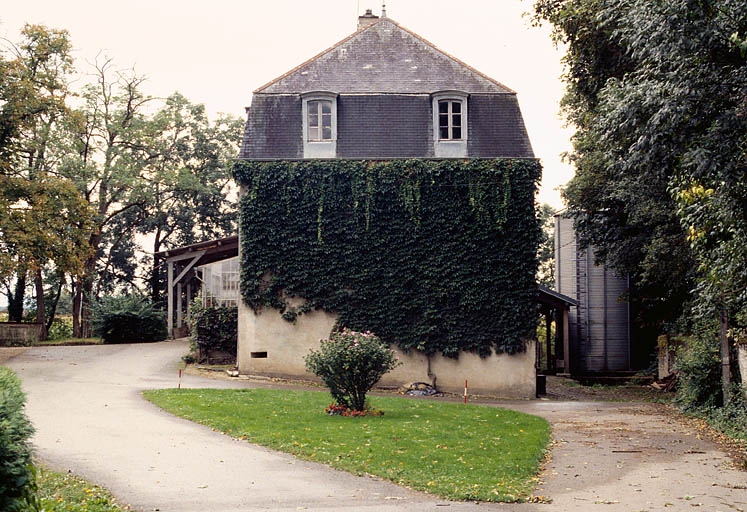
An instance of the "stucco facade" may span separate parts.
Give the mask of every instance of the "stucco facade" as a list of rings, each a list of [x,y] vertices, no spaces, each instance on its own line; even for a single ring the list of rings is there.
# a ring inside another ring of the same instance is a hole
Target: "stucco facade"
[[[428,356],[415,350],[406,354],[397,348],[393,348],[403,364],[383,377],[379,385],[385,387],[397,387],[414,382],[426,382],[445,392],[462,393],[466,379],[470,393],[516,399],[533,399],[536,392],[534,342],[530,342],[525,352],[512,355],[503,354],[482,358],[472,353],[462,352],[458,359],[446,358],[438,354]],[[288,322],[274,309],[265,309],[257,313],[243,304],[239,308],[239,334],[237,364],[241,374],[312,380],[319,380],[305,370],[304,358],[311,349],[318,349],[320,339],[327,338],[335,324],[337,317],[333,314],[322,311],[313,311],[300,316],[295,323]]]

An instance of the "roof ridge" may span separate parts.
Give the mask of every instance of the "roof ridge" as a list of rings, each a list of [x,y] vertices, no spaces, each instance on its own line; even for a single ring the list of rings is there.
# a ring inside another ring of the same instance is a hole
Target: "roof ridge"
[[[338,42],[293,68],[287,72],[254,90],[252,94],[258,94],[297,72],[301,69],[328,54],[334,51],[349,41],[370,29],[384,22],[388,22],[450,60],[485,80],[503,89],[510,94],[516,94],[516,91],[499,82],[438,47],[420,35],[405,27],[388,17],[383,17],[357,30],[348,36]]]

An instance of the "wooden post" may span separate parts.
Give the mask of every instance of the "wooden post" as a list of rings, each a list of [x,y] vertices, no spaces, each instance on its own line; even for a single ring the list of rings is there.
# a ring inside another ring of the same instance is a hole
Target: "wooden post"
[[[722,364],[722,373],[721,377],[722,383],[723,404],[727,404],[729,400],[731,381],[731,352],[728,337],[728,313],[725,308],[721,308],[719,312],[719,322],[720,352]]]

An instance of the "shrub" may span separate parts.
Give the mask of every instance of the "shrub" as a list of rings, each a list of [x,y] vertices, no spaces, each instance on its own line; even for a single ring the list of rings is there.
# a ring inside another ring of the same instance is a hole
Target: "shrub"
[[[709,342],[704,336],[695,336],[688,339],[684,345],[678,352],[676,368],[679,372],[679,379],[676,400],[681,409],[688,411],[694,411],[704,408],[714,408],[722,405],[721,375],[720,360],[718,346],[714,341]]]
[[[20,379],[8,368],[0,367],[0,510],[9,512],[28,510],[35,501],[35,487],[34,472],[31,462],[31,451],[29,439],[33,432],[33,428],[23,410],[25,398],[21,388]]]
[[[72,319],[69,317],[55,317],[48,331],[48,340],[59,340],[71,338],[73,337],[73,332]]]
[[[104,343],[154,342],[164,340],[168,335],[166,325],[165,315],[162,311],[156,310],[148,299],[135,295],[106,297],[93,304],[93,327],[95,335],[101,337]]]
[[[321,378],[338,404],[354,411],[364,411],[367,392],[379,381],[382,376],[400,364],[393,352],[376,336],[369,332],[357,332],[346,329],[333,333],[329,339],[322,341],[319,351],[312,350],[305,358],[307,370]]]
[[[190,312],[191,340],[194,348],[199,350],[200,361],[209,360],[211,353],[219,351],[231,356],[235,359],[237,352],[238,324],[238,307],[205,307],[200,299],[195,299],[191,306]]]

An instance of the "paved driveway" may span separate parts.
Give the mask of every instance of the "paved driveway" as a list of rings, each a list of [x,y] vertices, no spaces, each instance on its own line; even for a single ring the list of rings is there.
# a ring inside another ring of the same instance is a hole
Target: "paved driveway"
[[[34,440],[39,457],[54,468],[72,471],[110,489],[121,501],[140,511],[150,511],[351,510],[455,510],[548,511],[603,510],[692,510],[695,505],[710,511],[747,510],[747,474],[732,468],[728,457],[715,446],[652,405],[543,401],[502,404],[547,417],[553,423],[555,446],[536,493],[553,498],[553,504],[494,505],[446,502],[371,478],[354,476],[248,444],[162,412],[141,397],[141,390],[177,386],[179,358],[188,350],[184,341],[137,345],[31,348],[6,362],[21,376],[28,398],[27,411],[37,430]],[[246,387],[254,385],[245,381],[206,379],[185,374],[182,387]]]

